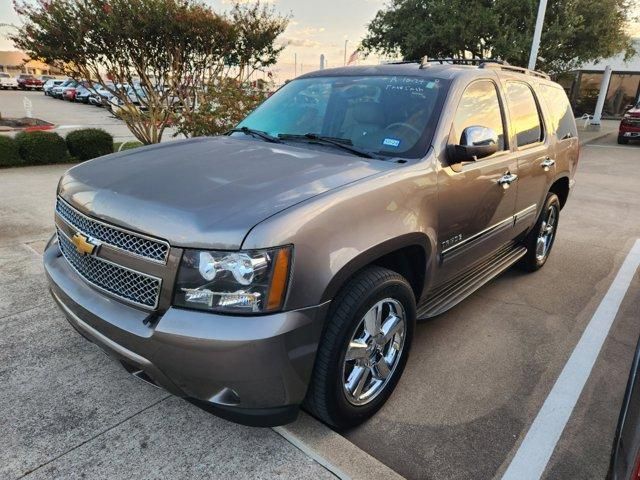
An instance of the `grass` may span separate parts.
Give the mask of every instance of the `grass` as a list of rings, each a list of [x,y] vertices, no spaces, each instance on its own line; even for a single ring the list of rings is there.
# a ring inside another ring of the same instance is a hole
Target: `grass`
[[[137,148],[144,145],[141,142],[137,141],[129,141],[125,142],[114,142],[113,147],[113,151],[115,152],[127,150]]]

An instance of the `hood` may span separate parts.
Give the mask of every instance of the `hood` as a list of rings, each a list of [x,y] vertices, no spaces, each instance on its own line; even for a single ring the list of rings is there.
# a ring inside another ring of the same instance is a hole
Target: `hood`
[[[249,230],[259,222],[297,203],[392,167],[391,163],[335,153],[330,149],[315,150],[230,137],[203,137],[165,143],[105,156],[79,165],[69,170],[60,181],[59,194],[67,201],[86,214],[129,229],[164,239],[175,246],[202,248],[238,249]]]

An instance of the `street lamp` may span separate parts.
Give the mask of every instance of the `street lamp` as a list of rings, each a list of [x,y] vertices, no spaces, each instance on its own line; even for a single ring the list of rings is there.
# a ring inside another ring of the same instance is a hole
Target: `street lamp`
[[[530,70],[534,70],[536,64],[539,46],[541,37],[541,33],[544,21],[545,11],[546,13],[547,0],[540,0],[534,33],[532,45],[530,55],[528,67]]]

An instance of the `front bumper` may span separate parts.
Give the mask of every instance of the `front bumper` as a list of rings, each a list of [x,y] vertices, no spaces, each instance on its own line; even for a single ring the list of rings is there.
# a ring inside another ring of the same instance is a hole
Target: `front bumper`
[[[172,308],[162,312],[150,313],[121,303],[98,292],[81,279],[61,255],[55,241],[44,252],[44,264],[52,295],[74,328],[117,360],[132,374],[232,421],[255,426],[270,426],[283,424],[294,420],[306,393],[328,304],[299,310],[259,316],[232,316]]]

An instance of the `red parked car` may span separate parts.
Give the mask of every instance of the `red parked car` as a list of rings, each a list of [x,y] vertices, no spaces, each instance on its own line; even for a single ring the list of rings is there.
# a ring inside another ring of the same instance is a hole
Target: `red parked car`
[[[619,127],[618,140],[618,144],[627,144],[631,140],[640,140],[640,100],[637,104],[626,111]]]
[[[62,91],[63,100],[67,100],[72,102],[75,101],[76,93],[76,88],[67,88]]]
[[[17,78],[18,87],[23,90],[30,89],[42,89],[44,82],[32,75],[28,74],[20,74]]]

